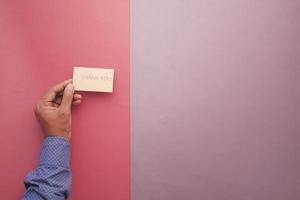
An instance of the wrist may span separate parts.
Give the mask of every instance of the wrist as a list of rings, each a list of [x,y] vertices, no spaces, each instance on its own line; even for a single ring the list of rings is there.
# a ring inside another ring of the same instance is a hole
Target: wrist
[[[68,131],[56,130],[52,130],[50,131],[44,131],[44,138],[51,137],[59,137],[63,138],[67,140],[70,140],[71,133]]]

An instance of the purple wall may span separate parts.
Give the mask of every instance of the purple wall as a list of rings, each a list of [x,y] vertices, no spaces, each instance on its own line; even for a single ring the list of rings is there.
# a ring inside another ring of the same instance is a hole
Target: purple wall
[[[253,0],[249,1],[231,0],[132,0],[132,80],[132,114],[131,118],[132,142],[132,200],[139,200],[269,200],[300,200],[300,17],[300,0]]]

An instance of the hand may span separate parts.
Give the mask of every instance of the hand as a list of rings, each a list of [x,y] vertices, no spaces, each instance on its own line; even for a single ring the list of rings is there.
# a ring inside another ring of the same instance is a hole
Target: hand
[[[72,83],[72,78],[50,88],[47,93],[42,96],[34,107],[34,111],[37,119],[39,123],[43,130],[45,137],[52,136],[56,136],[63,137],[69,140],[71,137],[71,105],[80,105],[82,96],[79,94],[74,94],[74,87]]]

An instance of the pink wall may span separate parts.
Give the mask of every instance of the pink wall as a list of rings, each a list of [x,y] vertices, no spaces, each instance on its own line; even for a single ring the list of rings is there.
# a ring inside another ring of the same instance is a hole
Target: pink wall
[[[131,123],[132,135],[132,200],[300,200],[300,194],[300,76],[300,0],[253,0],[249,1],[229,0],[132,0],[131,34],[132,43],[132,85]]]
[[[32,108],[38,97],[43,94],[48,87],[60,81],[72,77],[72,65],[78,65],[100,67],[111,67],[116,69],[114,94],[101,94],[83,93],[84,100],[81,106],[73,110],[72,156],[71,163],[73,175],[73,183],[71,200],[84,199],[129,200],[129,168],[129,43],[129,0],[90,0],[86,1],[76,0],[61,0],[43,1],[34,0],[22,1],[0,0],[0,71],[1,97],[0,128],[1,132],[0,145],[0,156],[1,160],[0,171],[0,199],[20,199],[24,191],[23,178],[36,164],[41,141],[41,132],[33,115]]]

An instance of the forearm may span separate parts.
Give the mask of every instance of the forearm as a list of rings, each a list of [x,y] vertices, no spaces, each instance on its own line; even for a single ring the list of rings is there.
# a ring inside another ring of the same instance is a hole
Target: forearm
[[[70,158],[70,145],[69,141],[63,138],[59,137],[47,137],[44,141],[42,147],[39,160],[38,167],[29,173],[25,178],[24,182],[26,190],[23,200],[31,199],[41,199],[62,200],[66,199],[69,195],[71,187],[71,183]]]

